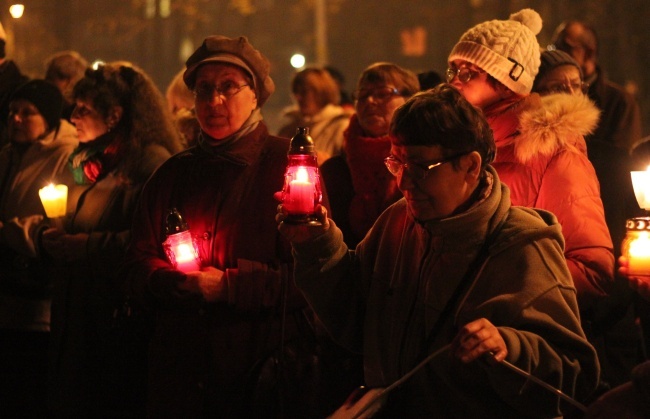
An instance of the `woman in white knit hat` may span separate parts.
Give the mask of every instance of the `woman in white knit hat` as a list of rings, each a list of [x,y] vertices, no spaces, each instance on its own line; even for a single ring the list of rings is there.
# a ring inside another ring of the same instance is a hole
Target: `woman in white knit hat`
[[[532,9],[525,9],[511,15],[509,20],[493,20],[476,25],[463,34],[448,57],[447,81],[453,84],[469,102],[483,110],[493,131],[497,149],[497,156],[493,164],[500,178],[510,188],[512,204],[545,209],[556,215],[561,225],[566,243],[564,251],[576,288],[581,311],[586,314],[598,299],[606,297],[613,284],[614,259],[612,242],[605,221],[598,183],[594,169],[587,157],[584,136],[593,130],[597,124],[597,115],[582,111],[568,95],[551,95],[544,98],[530,93],[540,65],[540,49],[536,37],[542,26],[541,16]]]

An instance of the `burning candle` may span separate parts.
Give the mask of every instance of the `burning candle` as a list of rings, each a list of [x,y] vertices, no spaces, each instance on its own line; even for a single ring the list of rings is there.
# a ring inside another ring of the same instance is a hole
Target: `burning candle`
[[[39,195],[47,216],[49,218],[62,217],[66,215],[68,187],[62,184],[56,185],[50,184],[39,190]]]
[[[173,234],[167,237],[164,245],[168,250],[168,256],[177,269],[185,273],[193,271],[197,271],[201,269],[200,261],[190,231],[184,231],[179,233]]]
[[[291,140],[288,158],[289,162],[285,174],[285,180],[282,195],[282,203],[288,214],[284,222],[300,224],[306,223],[313,224],[320,224],[316,215],[316,209],[322,198],[318,170],[318,166],[313,141],[309,135],[309,129],[305,127],[299,127],[296,134]]]
[[[166,239],[163,243],[163,247],[168,258],[175,268],[185,273],[201,270],[201,260],[199,256],[198,250],[187,224],[177,209],[174,208],[168,212],[165,222],[165,229]]]
[[[650,235],[645,231],[637,234],[636,237],[632,239],[629,245],[628,256],[628,274],[634,276],[650,276]]]
[[[301,166],[297,168],[295,179],[290,181],[286,200],[284,203],[286,210],[293,214],[312,214],[315,210],[315,189],[314,185],[309,179],[309,174],[306,168]]]
[[[628,261],[628,276],[646,277],[650,280],[650,217],[636,217],[627,220],[626,226],[627,232],[622,244],[622,255],[627,257]],[[650,209],[650,165],[646,171],[631,171],[631,177],[636,198],[640,207],[646,210]]]

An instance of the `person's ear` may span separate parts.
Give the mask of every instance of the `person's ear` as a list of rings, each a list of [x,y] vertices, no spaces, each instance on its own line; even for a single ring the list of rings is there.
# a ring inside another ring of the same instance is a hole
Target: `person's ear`
[[[461,158],[461,165],[462,169],[466,174],[466,176],[470,177],[473,181],[479,178],[481,174],[482,159],[481,155],[476,150],[466,155]]]

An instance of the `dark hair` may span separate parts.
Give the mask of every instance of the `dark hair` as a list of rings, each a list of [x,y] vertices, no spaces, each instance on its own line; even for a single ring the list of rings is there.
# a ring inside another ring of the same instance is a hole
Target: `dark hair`
[[[146,147],[151,144],[160,144],[172,154],[181,150],[180,135],[173,123],[173,119],[165,104],[162,94],[144,71],[127,62],[116,62],[100,65],[95,69],[91,68],[87,69],[84,77],[73,88],[73,98],[88,101],[103,119],[107,119],[113,107],[118,106],[124,111],[117,125],[111,129],[117,133],[118,144],[126,173],[136,173],[143,157]]]
[[[477,151],[481,155],[483,167],[492,162],[496,153],[496,147],[491,129],[482,112],[470,104],[451,84],[443,83],[430,90],[421,92],[414,95],[395,111],[391,124],[390,131],[397,144],[408,146],[441,146],[445,157],[457,154]]]
[[[295,74],[291,82],[291,87],[292,93],[296,94],[301,89],[312,89],[315,94],[316,101],[321,108],[329,104],[339,105],[340,101],[340,93],[339,88],[335,81],[327,70],[314,67],[308,67]]]
[[[577,20],[568,20],[559,25],[554,34],[552,40],[552,42],[556,48],[567,52],[567,45],[565,39],[567,35],[567,31],[571,26],[576,26],[582,29],[576,39],[582,47],[586,50],[591,51],[597,56],[599,42],[595,29],[590,25],[584,22]]]
[[[441,75],[435,71],[432,70],[419,73],[417,75],[420,85],[421,90],[428,90],[436,86],[444,81]]]

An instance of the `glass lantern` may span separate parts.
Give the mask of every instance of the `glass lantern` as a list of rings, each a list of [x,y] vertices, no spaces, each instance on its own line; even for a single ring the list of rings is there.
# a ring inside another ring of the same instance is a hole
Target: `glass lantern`
[[[163,243],[163,247],[169,260],[176,269],[186,273],[193,271],[198,271],[202,268],[198,250],[198,246],[191,234],[188,225],[175,207],[167,213],[165,224],[165,229],[166,239]]]
[[[316,155],[312,138],[309,135],[309,127],[299,127],[296,134],[291,140],[288,156],[289,161],[285,174],[284,186],[282,192],[282,205],[289,214],[284,222],[296,224],[320,224],[316,216],[316,211],[322,200],[322,192],[320,186],[320,180]]]
[[[650,281],[650,217],[636,217],[627,220],[626,225],[626,235],[622,244],[622,255],[626,257],[628,261],[628,276],[647,277]],[[635,171],[631,172],[632,181],[635,195],[638,203],[640,207],[647,211],[650,207],[650,167],[645,171]]]

